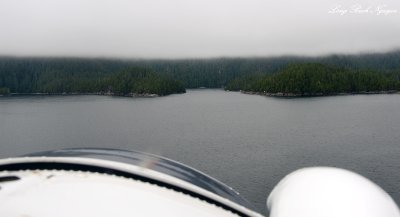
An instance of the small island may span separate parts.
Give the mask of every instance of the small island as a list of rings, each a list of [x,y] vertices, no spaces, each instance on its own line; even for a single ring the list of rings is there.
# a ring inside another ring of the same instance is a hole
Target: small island
[[[318,63],[297,63],[295,64],[290,64],[282,70],[273,74],[254,74],[234,79],[227,84],[224,90],[235,91],[239,91],[251,94],[258,94],[270,96],[294,97],[311,96],[324,96],[329,95],[352,94],[385,93],[393,93],[400,90],[400,82],[397,74],[393,73],[380,73],[368,70],[353,70],[326,65]]]

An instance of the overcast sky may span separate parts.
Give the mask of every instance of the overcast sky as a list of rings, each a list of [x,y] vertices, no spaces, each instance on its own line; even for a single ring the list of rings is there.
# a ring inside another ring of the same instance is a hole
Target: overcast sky
[[[353,53],[377,51],[381,52],[400,48],[400,0],[376,0],[364,1],[342,0],[200,0],[0,0],[0,55],[36,56],[83,56],[106,57],[161,58],[216,57],[227,56],[266,56],[289,55],[315,55],[335,53]]]

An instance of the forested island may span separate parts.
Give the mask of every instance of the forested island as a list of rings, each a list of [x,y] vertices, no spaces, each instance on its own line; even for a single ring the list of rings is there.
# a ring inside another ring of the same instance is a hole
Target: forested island
[[[277,73],[268,75],[256,74],[235,79],[228,83],[225,90],[242,91],[249,93],[254,93],[272,96],[311,96],[332,95],[348,93],[390,93],[400,90],[400,81],[399,73],[379,73],[375,71],[365,70],[353,70],[316,63],[299,63],[295,64],[290,64],[285,68]]]
[[[321,57],[298,57],[292,56],[256,58],[222,58],[167,60],[157,59],[150,60],[138,59],[73,58],[51,57],[0,57],[0,95],[15,94],[32,94],[36,93],[47,94],[103,94],[132,96],[161,95],[185,92],[185,88],[224,88],[228,90],[239,90],[259,93],[297,95],[325,95],[339,93],[354,93],[388,91],[399,90],[400,64],[400,51],[387,52],[389,53],[354,55],[333,55]]]

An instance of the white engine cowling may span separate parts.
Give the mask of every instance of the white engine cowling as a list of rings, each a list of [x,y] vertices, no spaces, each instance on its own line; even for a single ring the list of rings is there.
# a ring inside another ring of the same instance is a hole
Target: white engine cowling
[[[399,209],[391,197],[381,188],[366,178],[353,172],[342,169],[326,167],[317,167],[313,168],[306,168],[298,170],[288,175],[278,183],[269,196],[267,202],[267,206],[270,211],[270,217],[400,217]]]

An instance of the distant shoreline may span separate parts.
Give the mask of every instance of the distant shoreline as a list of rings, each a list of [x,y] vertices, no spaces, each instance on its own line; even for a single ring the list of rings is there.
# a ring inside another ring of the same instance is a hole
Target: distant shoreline
[[[244,94],[255,95],[259,95],[272,97],[295,98],[308,97],[329,96],[351,95],[362,95],[383,94],[395,94],[400,92],[396,90],[384,91],[369,91],[353,92],[345,93],[347,92],[337,93],[305,93],[301,94],[293,93],[281,93],[283,92],[274,93],[262,92],[244,91],[240,90],[239,92]]]
[[[4,97],[21,96],[70,96],[85,95],[89,95],[108,96],[114,96],[129,97],[148,98],[153,98],[157,97],[166,96],[167,95],[162,95],[147,93],[141,93],[143,94],[135,93],[124,94],[108,93],[11,93],[9,94],[5,94],[1,95],[0,93],[0,97]]]
[[[239,92],[244,94],[266,96],[271,97],[294,98],[310,97],[333,96],[356,95],[361,95],[384,94],[399,94],[400,92],[396,90],[384,91],[371,91],[353,92],[345,93],[347,92],[337,93],[311,93],[313,94],[307,93],[302,94],[292,93],[281,93],[283,92],[273,93],[263,92],[245,91],[241,90],[237,91],[226,90],[224,91],[231,92]],[[165,96],[168,95],[162,95],[147,93],[141,93],[143,94],[135,93],[124,94],[108,93],[11,93],[9,94],[0,94],[0,97],[24,96],[76,96],[80,95],[85,96],[91,95],[102,96],[118,96],[122,97],[153,98]],[[220,89],[218,88],[205,88],[200,90],[209,89]],[[183,94],[181,93],[172,93],[175,94]],[[198,90],[195,87],[194,90]]]

